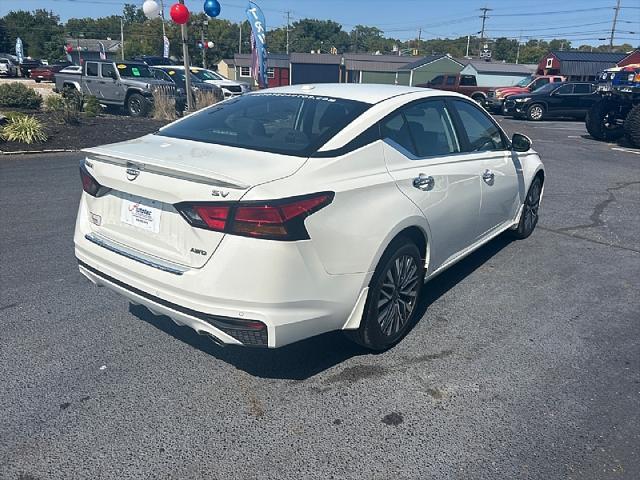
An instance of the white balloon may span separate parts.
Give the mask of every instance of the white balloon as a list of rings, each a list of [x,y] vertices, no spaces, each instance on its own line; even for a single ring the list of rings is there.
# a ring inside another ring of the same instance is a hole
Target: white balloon
[[[160,5],[154,0],[146,0],[143,4],[142,9],[145,15],[148,19],[152,19],[156,18],[160,16]]]
[[[213,48],[214,46],[214,42],[210,41],[207,42],[207,47],[209,48]]]

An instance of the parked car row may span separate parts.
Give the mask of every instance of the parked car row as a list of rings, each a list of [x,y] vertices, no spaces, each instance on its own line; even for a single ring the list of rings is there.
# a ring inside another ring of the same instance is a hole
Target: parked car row
[[[145,116],[151,111],[154,91],[158,88],[163,88],[164,92],[175,98],[177,112],[182,112],[187,104],[186,74],[183,66],[173,65],[151,66],[143,62],[85,61],[82,66],[68,66],[60,65],[52,66],[47,69],[35,69],[32,73],[36,82],[47,80],[56,81],[54,90],[70,97],[79,99],[85,95],[93,95],[104,105],[124,108],[130,116]],[[215,72],[199,68],[191,68],[189,74],[191,94],[195,100],[199,93],[209,93],[219,100],[232,96],[241,95],[250,90],[248,85],[228,80]]]

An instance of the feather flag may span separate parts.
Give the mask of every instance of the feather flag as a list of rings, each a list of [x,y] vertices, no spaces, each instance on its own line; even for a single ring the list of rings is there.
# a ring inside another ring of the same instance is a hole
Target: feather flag
[[[267,57],[266,34],[266,26],[264,14],[258,5],[253,2],[249,2],[249,5],[246,10],[246,14],[252,29],[251,43],[252,49],[252,59],[253,77],[260,88],[267,88],[268,84],[267,75]]]

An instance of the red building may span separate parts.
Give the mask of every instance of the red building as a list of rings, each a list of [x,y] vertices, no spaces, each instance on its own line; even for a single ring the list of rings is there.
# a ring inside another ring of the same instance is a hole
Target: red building
[[[640,64],[640,50],[635,50],[624,58],[619,62],[618,62],[617,66],[622,67],[633,64]]]
[[[537,70],[537,74],[542,75],[561,75],[566,77],[571,81],[591,81],[595,80],[598,73],[608,68],[614,67],[628,55],[624,53],[605,52],[566,51],[552,51],[540,60]]]

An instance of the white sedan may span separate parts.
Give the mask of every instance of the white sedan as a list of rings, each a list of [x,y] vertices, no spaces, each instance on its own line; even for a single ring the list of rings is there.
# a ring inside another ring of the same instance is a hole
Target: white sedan
[[[197,112],[138,139],[86,150],[80,166],[83,190],[74,238],[80,271],[93,282],[111,289],[222,344],[277,347],[332,330],[346,330],[356,342],[375,350],[385,350],[399,341],[416,321],[417,303],[423,284],[502,232],[526,239],[536,226],[545,177],[542,163],[527,137],[516,133],[511,140],[487,112],[465,96],[436,90],[381,85],[327,84],[276,88],[239,96]]]

